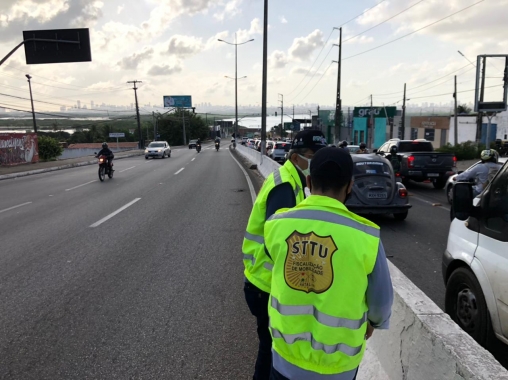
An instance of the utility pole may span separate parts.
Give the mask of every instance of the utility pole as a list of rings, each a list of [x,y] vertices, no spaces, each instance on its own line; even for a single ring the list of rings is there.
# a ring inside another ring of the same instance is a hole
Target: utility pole
[[[281,108],[280,106],[281,112],[281,131],[280,136],[282,140],[283,136],[284,125],[283,118],[284,113],[283,102],[283,94],[278,94],[281,98],[281,100],[279,100],[281,103]]]
[[[186,140],[185,122],[185,118],[183,109],[181,109],[182,115],[183,132],[183,144],[184,146],[187,145]]]
[[[318,127],[320,131],[321,130],[321,126],[319,114],[320,110],[319,104],[317,107],[317,129]]]
[[[264,155],[266,154],[266,121],[267,111],[266,107],[267,99],[267,51],[268,15],[268,0],[264,0],[264,16],[263,39],[263,62],[262,85],[262,108],[261,115],[262,119],[261,132],[261,164]]]
[[[373,103],[373,97],[371,93],[370,99],[371,97],[370,112],[370,131],[369,133],[369,128],[367,129],[368,133],[368,147],[372,149],[373,140],[374,128],[374,122]]]
[[[453,93],[454,101],[454,144],[457,145],[458,143],[458,118],[457,114],[458,110],[457,103],[457,77],[455,74],[454,79],[454,95]]]
[[[403,99],[402,114],[401,126],[399,132],[399,133],[403,140],[404,137],[405,127],[405,122],[406,104],[406,82],[404,85]]]
[[[129,81],[126,83],[133,83],[133,89],[135,93],[136,112],[138,129],[139,141],[138,145],[138,149],[143,149],[144,147],[142,134],[140,120],[139,108],[137,94],[137,89],[136,84],[138,83],[142,83],[142,81],[139,81],[135,80],[133,81]]]
[[[156,112],[152,111],[152,119],[154,130],[154,141],[158,140],[156,138],[156,126],[155,117],[155,113]]]
[[[37,128],[35,116],[34,106],[32,93],[31,84],[31,79],[32,77],[28,74],[24,75],[27,77],[29,85],[30,96],[32,113],[33,123],[34,133],[37,133]]]
[[[342,27],[339,28],[340,33],[339,42],[338,49],[339,47],[338,65],[337,86],[336,99],[335,122],[336,129],[335,133],[339,141],[341,138],[342,112],[341,91],[341,64],[342,42]]]

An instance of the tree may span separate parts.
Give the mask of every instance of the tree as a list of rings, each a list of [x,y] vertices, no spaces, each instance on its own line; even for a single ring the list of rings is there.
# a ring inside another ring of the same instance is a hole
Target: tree
[[[53,160],[62,155],[63,149],[57,140],[46,136],[40,135],[38,137],[38,141],[39,157],[43,160]]]
[[[472,111],[472,109],[465,104],[464,104],[457,106],[457,114],[470,114]]]
[[[163,140],[168,141],[170,145],[183,145],[183,118],[185,118],[185,123],[186,139],[187,143],[191,139],[205,139],[209,137],[210,132],[208,127],[203,119],[193,113],[186,110],[178,110],[173,113],[160,116],[158,124],[158,130],[160,135],[160,139]]]

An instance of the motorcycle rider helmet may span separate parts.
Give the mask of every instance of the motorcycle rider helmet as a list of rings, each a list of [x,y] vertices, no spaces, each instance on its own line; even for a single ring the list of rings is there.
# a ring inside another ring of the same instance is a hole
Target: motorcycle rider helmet
[[[493,149],[487,149],[489,150],[484,150],[481,152],[480,159],[483,161],[488,161],[498,163],[498,161],[499,155],[497,151]]]
[[[342,148],[347,148],[348,144],[346,140],[345,139],[342,143]]]
[[[365,149],[366,147],[366,143],[362,142],[360,144],[360,149]]]
[[[103,150],[104,149],[109,147],[108,146],[107,142],[103,142],[102,145]]]
[[[392,146],[390,149],[390,153],[393,154],[397,154],[398,151],[397,146]]]

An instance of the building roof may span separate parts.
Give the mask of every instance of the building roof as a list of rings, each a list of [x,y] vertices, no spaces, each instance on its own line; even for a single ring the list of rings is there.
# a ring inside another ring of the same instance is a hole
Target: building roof
[[[247,117],[239,118],[238,126],[248,129],[261,129],[261,116],[255,116],[253,117]],[[272,127],[277,126],[281,123],[281,115],[277,116],[266,116],[266,122],[267,130],[271,130]],[[308,123],[301,123],[301,127],[311,125],[311,114],[295,114],[294,119],[301,121],[306,120]],[[292,116],[283,115],[283,123],[291,123],[293,120]],[[222,119],[222,121],[235,123],[235,118],[229,118],[227,119]]]

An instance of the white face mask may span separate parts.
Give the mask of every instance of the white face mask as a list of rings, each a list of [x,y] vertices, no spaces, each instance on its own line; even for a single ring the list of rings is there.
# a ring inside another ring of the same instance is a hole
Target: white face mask
[[[310,175],[310,169],[311,159],[306,157],[299,154],[298,155],[299,157],[306,161],[307,161],[308,165],[307,169],[304,170],[299,167],[298,167],[304,176],[306,177]]]

